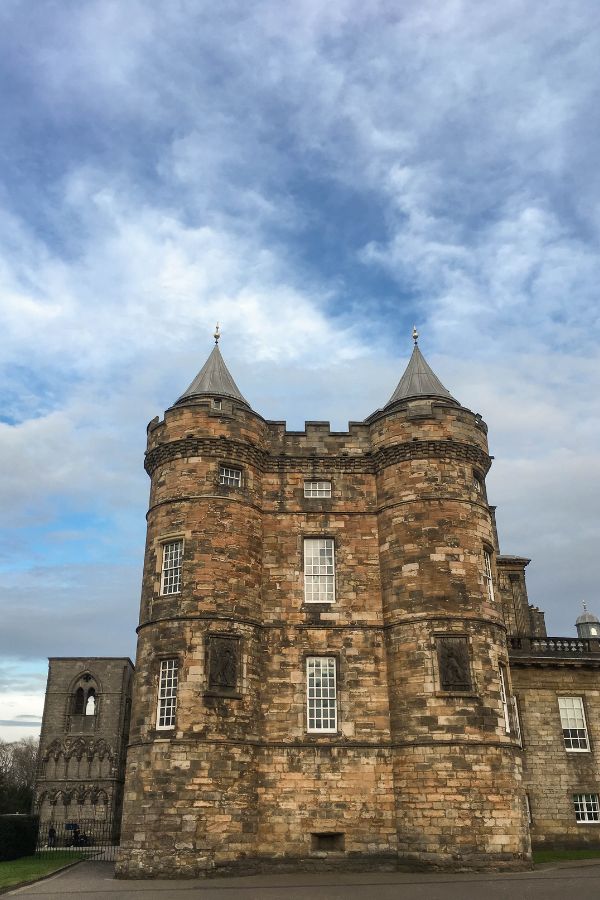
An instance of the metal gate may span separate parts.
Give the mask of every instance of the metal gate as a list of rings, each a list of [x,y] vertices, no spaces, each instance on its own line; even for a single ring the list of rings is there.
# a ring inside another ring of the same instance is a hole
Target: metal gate
[[[119,844],[113,821],[83,820],[72,821],[56,822],[48,821],[40,823],[35,855],[42,857],[58,854],[64,855],[66,862],[82,858],[90,858],[106,860],[115,860]]]

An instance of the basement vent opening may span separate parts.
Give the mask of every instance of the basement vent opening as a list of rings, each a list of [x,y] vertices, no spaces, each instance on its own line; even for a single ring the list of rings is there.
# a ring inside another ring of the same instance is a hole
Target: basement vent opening
[[[322,852],[344,852],[344,843],[345,833],[311,833],[311,850]]]

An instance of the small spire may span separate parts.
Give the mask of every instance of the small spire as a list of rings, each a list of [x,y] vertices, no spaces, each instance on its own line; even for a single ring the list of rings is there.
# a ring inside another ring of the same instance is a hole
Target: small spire
[[[419,335],[415,325],[412,334],[414,345],[411,357],[406,369],[397,387],[385,408],[399,401],[426,397],[444,399],[459,405],[449,392],[440,381],[427,363],[422,354],[417,343]]]
[[[194,380],[175,403],[181,403],[204,397],[213,397],[217,399],[227,397],[249,406],[248,403],[240,392],[222,357],[218,343],[220,336],[220,332],[218,322],[214,333],[215,345],[204,365]]]
[[[583,608],[584,612],[587,612],[587,601],[585,600],[583,600]]]

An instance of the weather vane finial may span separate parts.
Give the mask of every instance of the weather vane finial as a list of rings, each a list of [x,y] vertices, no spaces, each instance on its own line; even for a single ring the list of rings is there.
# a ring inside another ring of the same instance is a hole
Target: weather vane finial
[[[415,346],[417,345],[419,335],[415,324],[413,327],[412,336]]]
[[[214,334],[215,344],[218,345],[219,340],[220,336],[219,323],[217,322]]]

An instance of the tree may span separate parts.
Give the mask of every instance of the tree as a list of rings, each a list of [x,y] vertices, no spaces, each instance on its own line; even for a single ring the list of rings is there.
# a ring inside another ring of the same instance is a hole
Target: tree
[[[36,776],[38,752],[38,743],[36,739],[29,737],[11,743],[0,739],[0,813],[29,813],[31,809]]]

